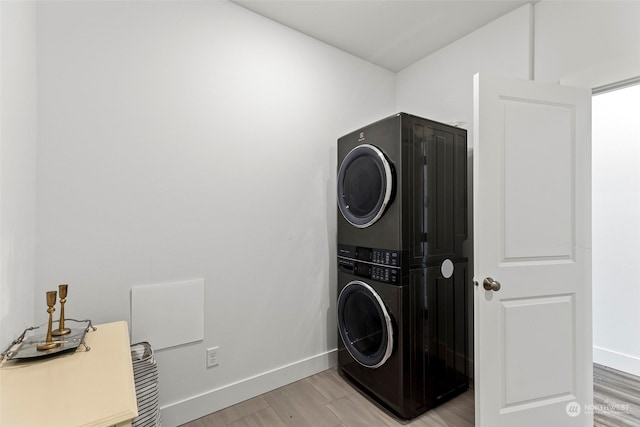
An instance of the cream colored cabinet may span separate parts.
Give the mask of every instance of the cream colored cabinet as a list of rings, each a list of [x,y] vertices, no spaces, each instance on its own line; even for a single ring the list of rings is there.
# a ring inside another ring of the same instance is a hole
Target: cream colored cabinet
[[[0,427],[31,427],[35,426],[60,427],[86,426],[91,427],[119,427],[130,426],[132,420],[138,415],[127,322],[121,321],[97,326],[97,330],[87,332],[85,339],[90,351],[81,346],[74,352],[66,353],[56,357],[36,359],[29,361],[3,361],[0,365]]]

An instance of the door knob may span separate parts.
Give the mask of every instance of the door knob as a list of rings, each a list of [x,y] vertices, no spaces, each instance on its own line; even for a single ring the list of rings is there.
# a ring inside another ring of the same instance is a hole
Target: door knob
[[[497,281],[490,277],[486,277],[483,282],[483,286],[485,290],[496,291],[500,290],[501,286],[501,284]]]

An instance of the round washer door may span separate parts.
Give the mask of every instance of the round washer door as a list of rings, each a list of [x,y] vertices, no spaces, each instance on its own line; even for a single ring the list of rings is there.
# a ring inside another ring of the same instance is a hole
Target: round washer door
[[[351,224],[359,228],[365,228],[375,223],[383,214],[391,198],[393,187],[393,176],[391,166],[384,154],[375,146],[368,144],[362,144],[351,150],[345,157],[340,166],[338,173],[337,187],[338,206],[344,218]]]
[[[348,283],[342,290],[338,298],[338,328],[343,342],[350,355],[358,362],[366,367],[375,368],[382,366],[391,355],[393,348],[393,331],[390,317],[382,300],[371,286],[359,280],[355,280]]]

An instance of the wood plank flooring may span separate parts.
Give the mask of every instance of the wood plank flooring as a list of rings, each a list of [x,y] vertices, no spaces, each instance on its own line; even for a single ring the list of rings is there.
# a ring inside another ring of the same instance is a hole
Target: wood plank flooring
[[[472,389],[409,422],[402,422],[384,412],[363,396],[338,375],[337,369],[333,368],[214,413],[183,425],[182,427],[340,427],[404,426],[419,427],[474,427],[474,397]]]
[[[640,378],[605,366],[594,364],[594,427],[640,427]]]
[[[387,414],[365,398],[338,375],[337,370],[333,368],[185,424],[181,427],[347,427],[398,426],[425,427],[474,427],[474,393],[472,389],[408,422],[403,422]],[[599,365],[594,365],[594,427],[640,427],[640,378]]]

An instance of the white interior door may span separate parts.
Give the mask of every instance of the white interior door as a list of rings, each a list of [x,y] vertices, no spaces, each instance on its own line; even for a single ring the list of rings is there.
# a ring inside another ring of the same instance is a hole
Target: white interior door
[[[591,303],[591,90],[521,80],[515,80],[475,75],[474,80],[474,224],[475,286],[475,370],[476,426],[488,427],[565,426],[593,426],[593,417],[587,405],[593,404]]]

